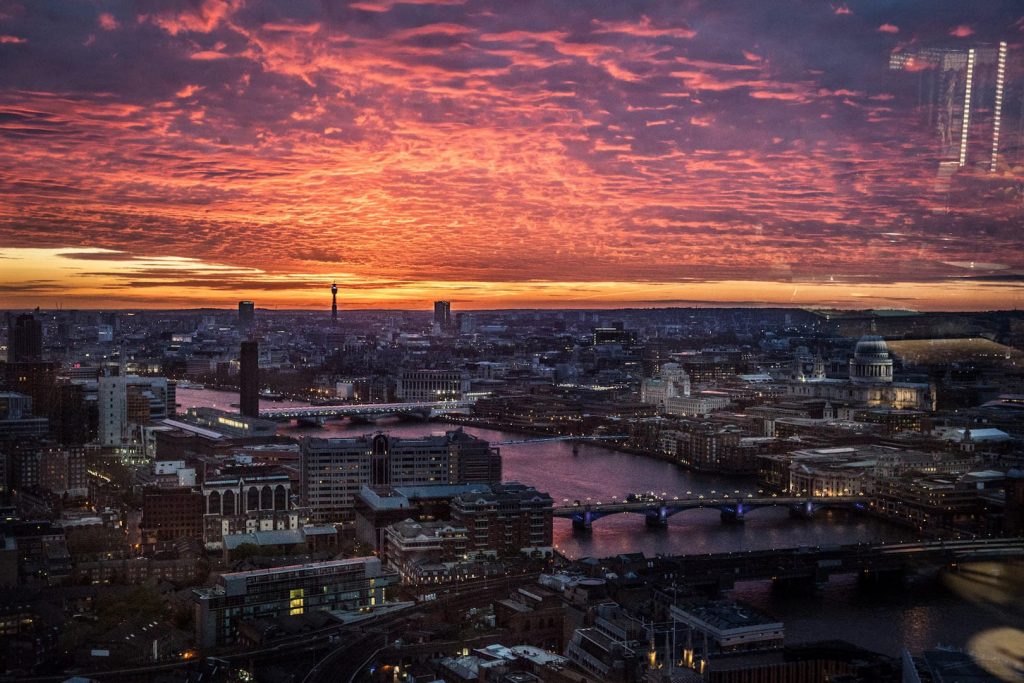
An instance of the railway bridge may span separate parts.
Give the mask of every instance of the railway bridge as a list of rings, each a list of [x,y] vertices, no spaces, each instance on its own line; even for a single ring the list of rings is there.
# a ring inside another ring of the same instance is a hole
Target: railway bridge
[[[856,574],[864,578],[896,576],[925,567],[945,566],[958,571],[964,564],[978,561],[1024,560],[1024,538],[1011,538],[925,541],[913,543],[866,543],[830,546],[733,552],[701,555],[661,556],[650,560],[644,572],[647,576],[696,588],[705,588],[713,591],[728,590],[738,581],[771,580],[778,584],[824,583],[833,574]]]

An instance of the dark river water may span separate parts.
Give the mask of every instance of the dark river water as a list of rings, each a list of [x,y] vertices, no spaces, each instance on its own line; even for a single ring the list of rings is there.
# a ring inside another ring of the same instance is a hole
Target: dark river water
[[[854,577],[834,577],[826,586],[800,594],[774,592],[769,582],[740,583],[729,595],[758,607],[785,622],[787,643],[839,638],[879,652],[897,656],[903,646],[915,652],[939,645],[977,648],[993,638],[1010,638],[1011,646],[1019,640],[1024,649],[1024,613],[1024,572],[1020,565],[978,565],[974,571],[951,575],[921,574],[895,590],[860,587]],[[722,525],[717,510],[693,510],[672,516],[666,529],[648,530],[641,515],[615,515],[595,521],[591,533],[574,533],[568,520],[555,519],[554,544],[567,557],[605,557],[626,552],[642,552],[648,555],[700,553],[881,541],[917,540],[913,532],[878,519],[839,511],[821,514],[812,521],[790,519],[787,509],[764,508],[747,513],[745,524]],[[582,444],[577,456],[567,441],[501,445],[505,481],[520,481],[550,493],[557,503],[579,500],[605,501],[631,493],[652,491],[670,496],[716,492],[756,492],[756,483],[689,472],[669,463],[613,451],[595,444]],[[296,437],[360,434],[380,430],[403,436],[418,436],[452,428],[437,424],[384,421],[374,425],[333,422],[322,428],[282,427],[281,433]],[[206,405],[230,410],[237,394],[200,390],[178,389],[181,406]],[[465,429],[492,442],[520,440],[530,437],[484,429]],[[263,407],[288,403],[262,403]]]

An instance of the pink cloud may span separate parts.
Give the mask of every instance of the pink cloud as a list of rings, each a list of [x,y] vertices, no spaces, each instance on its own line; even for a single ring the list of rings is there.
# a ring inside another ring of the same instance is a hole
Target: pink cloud
[[[849,7],[845,5],[840,6],[835,8],[834,14],[839,15],[851,15],[854,13],[849,8]]]
[[[185,32],[210,33],[244,4],[244,0],[204,0],[199,4],[176,13],[170,12],[153,16],[152,21],[170,34],[175,35]]]
[[[98,25],[105,30],[116,30],[120,25],[116,18],[111,13],[101,13],[98,18]]]
[[[878,27],[877,31],[881,32],[886,33],[894,34],[899,33],[900,30],[898,26],[888,23],[884,23]]]
[[[27,39],[21,37],[10,35],[0,35],[0,44],[15,44],[28,43]]]
[[[974,30],[968,25],[959,25],[954,28],[950,30],[949,35],[960,38],[968,37],[974,34]]]

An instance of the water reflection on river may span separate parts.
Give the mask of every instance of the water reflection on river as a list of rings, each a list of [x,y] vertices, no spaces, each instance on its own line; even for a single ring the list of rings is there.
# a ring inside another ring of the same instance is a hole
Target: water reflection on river
[[[989,564],[981,573],[945,577],[931,573],[894,590],[866,590],[852,577],[836,577],[819,590],[796,595],[774,593],[767,582],[740,583],[731,596],[758,606],[786,623],[786,642],[794,643],[839,638],[885,654],[897,655],[905,645],[915,652],[941,644],[965,647],[993,632],[1004,638],[1009,629],[1023,629],[1024,593],[1020,588],[1020,568]],[[760,509],[749,513],[744,524],[722,525],[717,510],[695,510],[672,516],[667,529],[649,530],[640,515],[615,515],[596,521],[590,534],[574,533],[568,520],[555,520],[555,544],[564,555],[605,557],[626,552],[679,554],[880,541],[914,540],[913,533],[874,518],[842,512],[824,513],[811,522],[790,519],[786,509]],[[590,443],[581,445],[578,456],[567,442],[501,445],[505,480],[518,480],[549,492],[558,502],[588,499],[605,501],[634,492],[653,491],[675,497],[693,493],[756,491],[755,484],[688,472],[666,462],[615,452]],[[320,429],[286,426],[280,431],[291,436],[350,436],[382,429],[397,435],[418,436],[452,427],[388,420],[372,425],[337,422]],[[178,390],[181,405],[212,405],[226,409],[238,396],[224,392]],[[470,432],[494,442],[529,438],[493,430],[466,428]],[[995,579],[983,579],[987,572],[998,574]],[[1007,583],[1007,575],[1018,580]]]
[[[745,524],[723,525],[716,509],[692,510],[671,517],[667,529],[648,529],[641,514],[612,515],[596,521],[590,534],[574,533],[568,520],[555,519],[554,540],[560,552],[571,557],[593,556],[606,557],[627,552],[643,552],[649,555],[715,552],[806,545],[824,545],[876,540],[893,541],[912,537],[904,530],[870,517],[849,515],[843,512],[825,513],[813,522],[790,519],[787,508],[764,508],[749,513]],[[756,492],[756,483],[692,473],[666,462],[613,451],[598,445],[581,444],[577,456],[567,441],[501,445],[505,480],[518,480],[550,493],[558,504],[580,500],[609,501],[613,495],[621,497],[633,492],[653,491],[671,496],[679,496],[728,492],[733,495]],[[394,434],[413,436],[453,427],[395,422],[377,425]],[[287,428],[289,434],[318,433],[359,434],[374,427],[340,423],[314,430]],[[519,440],[522,436],[485,429],[465,428],[470,432],[492,442]]]

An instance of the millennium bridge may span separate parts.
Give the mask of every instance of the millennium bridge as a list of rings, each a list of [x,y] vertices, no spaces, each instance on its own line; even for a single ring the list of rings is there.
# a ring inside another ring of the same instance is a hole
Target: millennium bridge
[[[723,522],[742,522],[747,513],[758,508],[773,507],[787,507],[793,517],[811,519],[818,510],[830,508],[842,508],[865,511],[869,506],[864,496],[759,496],[738,494],[733,496],[724,494],[712,497],[702,495],[684,498],[667,498],[651,496],[630,496],[621,502],[599,503],[582,503],[578,501],[573,505],[558,506],[553,509],[553,517],[572,519],[573,530],[589,530],[593,522],[603,517],[617,514],[634,513],[643,515],[648,526],[665,527],[670,517],[685,511],[697,509],[718,509]]]
[[[639,571],[659,581],[715,591],[728,590],[738,581],[770,580],[777,584],[798,586],[813,583],[821,584],[834,574],[856,574],[865,579],[897,578],[907,573],[931,567],[943,566],[953,571],[970,572],[970,563],[993,561],[1024,561],[1024,537],[980,539],[924,541],[913,543],[866,543],[818,547],[807,547],[733,552],[698,555],[664,556],[644,560],[644,565]]]
[[[355,404],[300,406],[260,409],[260,418],[278,421],[295,420],[302,422],[321,423],[325,420],[347,418],[374,418],[386,416],[410,416],[426,419],[448,414],[467,414],[473,402],[469,400],[450,400],[452,401]]]
[[[554,442],[581,442],[604,441],[616,441],[630,438],[629,435],[560,435],[562,436],[540,437],[529,437],[518,439],[492,442],[492,445],[509,445],[532,444]]]

